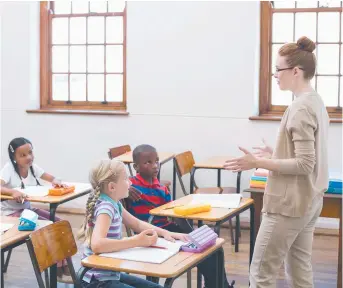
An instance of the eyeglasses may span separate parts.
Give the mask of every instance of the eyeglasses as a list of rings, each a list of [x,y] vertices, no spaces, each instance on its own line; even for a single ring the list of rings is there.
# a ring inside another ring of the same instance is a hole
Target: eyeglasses
[[[281,71],[288,70],[290,70],[296,67],[289,67],[287,68],[275,68],[275,73],[277,73]],[[304,70],[303,68],[299,67],[298,66],[299,69]]]

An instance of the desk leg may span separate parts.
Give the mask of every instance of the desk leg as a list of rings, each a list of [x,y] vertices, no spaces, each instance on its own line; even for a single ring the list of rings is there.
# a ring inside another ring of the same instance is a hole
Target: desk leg
[[[176,200],[176,170],[175,159],[173,162],[173,180],[172,178],[173,182],[172,195],[173,199],[171,200]]]
[[[250,208],[250,250],[249,265],[249,269],[250,271],[250,266],[252,259],[254,250],[255,240],[255,208],[253,203]]]
[[[192,275],[191,272],[193,271],[189,270],[187,272],[187,288],[191,288],[191,279],[192,281],[191,276]]]
[[[220,234],[220,222],[216,222],[216,223],[214,227],[214,231],[218,236],[219,238]]]
[[[173,284],[173,282],[176,280],[173,278],[167,278],[164,284],[164,287],[167,288],[171,288]]]
[[[240,228],[240,219],[239,215],[236,216],[235,233],[235,252],[239,252],[239,244]]]
[[[223,266],[224,260],[224,256],[222,251],[218,250],[216,253],[216,257],[217,261],[216,265],[217,265],[216,269],[217,273],[217,285],[214,287],[223,288],[224,288],[224,264]],[[226,275],[225,276],[226,278]]]
[[[4,269],[3,269],[5,261],[4,258],[5,258],[4,253],[3,249],[2,251],[1,249],[1,288],[4,288]]]
[[[338,275],[337,284],[337,288],[342,288],[342,223],[342,211],[340,211],[339,228],[339,245],[338,262]]]
[[[261,214],[263,203],[263,194],[259,193],[251,193],[251,197],[254,201],[254,211],[255,209],[254,215],[254,219],[255,221],[254,226],[255,238],[257,237],[257,233],[258,233],[261,222]]]
[[[7,271],[7,269],[9,264],[10,256],[11,258],[12,249],[10,249],[7,253],[6,259],[5,263],[2,263],[1,268],[5,274]]]
[[[57,265],[52,265],[50,268],[50,288],[57,288]],[[50,221],[55,222],[55,217],[57,205],[56,203],[51,203],[50,206]]]
[[[55,203],[50,203],[50,216],[49,220],[53,222],[55,222],[55,217],[57,206],[57,204]]]
[[[217,187],[221,187],[221,169],[218,169],[217,172]]]

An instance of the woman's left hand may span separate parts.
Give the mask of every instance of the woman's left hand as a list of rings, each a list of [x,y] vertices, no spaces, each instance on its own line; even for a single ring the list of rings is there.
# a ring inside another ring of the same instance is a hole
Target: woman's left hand
[[[163,235],[164,239],[169,240],[167,241],[175,242],[175,240],[180,240],[184,242],[188,242],[189,241],[188,236],[187,234],[179,233],[177,233],[166,231],[167,232]]]
[[[226,170],[230,170],[234,172],[238,172],[252,169],[258,167],[256,167],[257,157],[247,150],[245,148],[239,147],[240,150],[245,153],[245,155],[241,157],[228,160],[225,162],[224,167]]]

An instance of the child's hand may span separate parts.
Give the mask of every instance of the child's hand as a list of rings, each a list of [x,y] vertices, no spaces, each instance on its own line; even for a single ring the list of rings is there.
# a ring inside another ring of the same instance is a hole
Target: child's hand
[[[135,202],[141,200],[141,195],[142,193],[137,189],[131,186],[130,185],[129,192],[129,199],[130,199]]]
[[[166,240],[173,242],[175,242],[175,240],[180,240],[184,242],[188,242],[189,241],[188,236],[187,234],[180,233],[176,233],[167,231],[166,232],[163,236]]]
[[[13,190],[12,195],[12,196],[16,202],[21,203],[23,203],[23,200],[29,197],[25,194],[19,191],[15,190]]]
[[[156,244],[158,237],[158,236],[155,230],[151,229],[148,229],[135,236],[137,240],[138,246],[143,247],[148,247],[153,245]]]
[[[66,184],[60,183],[61,184],[56,184],[52,183],[53,187],[56,188],[67,188],[70,187]]]
[[[60,179],[54,178],[52,182],[53,187],[56,188],[66,188],[69,186],[67,185],[62,183]]]

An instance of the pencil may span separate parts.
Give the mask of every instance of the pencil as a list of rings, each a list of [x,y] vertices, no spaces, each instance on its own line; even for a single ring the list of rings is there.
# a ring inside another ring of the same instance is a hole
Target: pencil
[[[151,245],[153,246],[149,246],[149,248],[163,249],[167,250],[167,248],[166,247]]]

